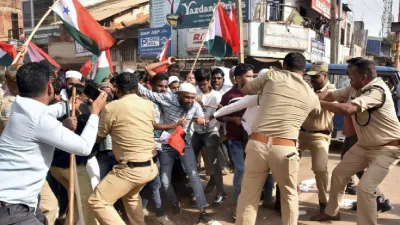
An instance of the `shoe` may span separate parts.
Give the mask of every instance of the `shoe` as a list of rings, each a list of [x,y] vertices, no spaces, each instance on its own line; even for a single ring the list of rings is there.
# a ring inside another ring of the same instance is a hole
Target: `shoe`
[[[230,174],[230,170],[229,169],[225,167],[225,168],[222,169],[222,174],[223,176],[228,175]]]
[[[232,217],[235,221],[236,219],[236,207],[232,207],[231,209]]]
[[[216,185],[211,182],[208,182],[205,189],[204,188],[204,193],[207,194],[208,194],[212,193],[214,189],[216,186]]]
[[[220,193],[216,195],[212,204],[212,207],[216,207],[222,204],[223,202],[228,196],[226,193]]]
[[[281,215],[281,206],[280,202],[275,202],[274,208],[274,212],[277,214]]]
[[[148,211],[145,207],[143,210],[143,214],[145,218],[153,219],[157,218],[156,217],[155,213]]]
[[[206,212],[202,212],[201,214],[200,212],[199,223],[204,224],[211,224],[213,223],[213,219],[208,216]]]
[[[311,217],[311,221],[340,221],[340,213],[336,213],[338,214],[334,216],[330,216],[324,213],[320,213],[322,214],[319,214],[315,216]]]
[[[352,205],[352,209],[353,211],[357,211],[357,202],[353,202]]]
[[[267,200],[269,201],[263,201],[262,206],[264,208],[270,209],[274,209],[275,207],[275,201],[271,200]]]
[[[156,217],[155,221],[161,225],[175,225],[175,223],[174,223],[170,220],[169,219],[167,216],[163,216],[159,217]]]
[[[172,207],[172,211],[173,215],[180,215],[181,213],[181,204],[178,202],[177,202],[173,204]]]
[[[351,195],[356,195],[357,193],[356,188],[352,186],[347,186],[345,190],[345,193]]]
[[[377,207],[378,212],[382,213],[392,210],[394,208],[391,204],[389,200],[390,199],[386,199],[383,203],[379,203]]]
[[[323,213],[327,205],[327,203],[323,203],[319,202],[320,212],[321,213]]]

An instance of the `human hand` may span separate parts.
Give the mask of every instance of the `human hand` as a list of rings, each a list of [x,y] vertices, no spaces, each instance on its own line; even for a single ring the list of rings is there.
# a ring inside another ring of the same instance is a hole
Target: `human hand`
[[[170,56],[172,57],[169,57],[167,61],[169,65],[174,64],[177,62],[176,58],[174,56]]]
[[[26,54],[27,49],[25,45],[22,45],[17,48],[17,52],[20,52],[22,57],[23,56]]]
[[[193,117],[194,122],[198,125],[205,125],[206,121],[204,118],[198,116],[194,116],[196,117]]]
[[[104,107],[106,104],[107,97],[107,93],[103,91],[101,91],[101,93],[95,101],[93,101],[92,106],[92,114],[94,114],[99,115],[101,111]]]
[[[69,117],[65,119],[64,119],[62,123],[64,127],[65,127],[71,130],[71,131],[75,131],[77,127],[77,118],[75,117]]]
[[[179,119],[177,123],[176,122],[177,126],[180,126],[185,127],[187,123],[187,120],[185,119],[181,119],[183,118]]]

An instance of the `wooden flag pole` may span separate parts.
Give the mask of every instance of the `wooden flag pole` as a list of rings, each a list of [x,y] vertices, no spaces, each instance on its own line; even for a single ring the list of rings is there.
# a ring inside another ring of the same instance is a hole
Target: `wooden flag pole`
[[[74,154],[70,154],[70,162],[69,181],[69,210],[68,225],[74,225],[74,209],[75,191],[75,181],[74,177],[75,173],[75,156]],[[75,117],[75,109],[76,93],[76,89],[74,86],[72,89],[72,95],[70,104],[72,105],[71,114],[72,117]]]
[[[193,64],[191,70],[189,74],[194,72],[193,71],[194,69],[198,59],[200,55],[200,53],[204,45],[205,38],[207,37],[208,33],[209,30],[211,25],[213,22],[215,16],[215,12],[217,9],[220,3],[220,0],[218,0],[218,2],[213,12],[213,15],[208,26],[207,32],[205,34],[202,39],[201,45],[198,51],[197,55]]]
[[[32,32],[26,40],[24,44],[26,46],[28,46],[29,42],[30,42],[37,31],[39,27],[40,27],[43,22],[52,11],[54,7],[58,4],[60,0],[56,0],[54,3],[43,16],[36,26],[33,30]],[[17,56],[16,56],[11,65],[15,64],[18,60],[22,53],[20,52],[18,52]]]
[[[239,63],[244,63],[244,57],[243,34],[243,18],[242,11],[242,0],[237,0],[238,4],[237,10],[238,16],[238,22],[239,30],[238,28],[239,35],[240,49],[238,59]]]

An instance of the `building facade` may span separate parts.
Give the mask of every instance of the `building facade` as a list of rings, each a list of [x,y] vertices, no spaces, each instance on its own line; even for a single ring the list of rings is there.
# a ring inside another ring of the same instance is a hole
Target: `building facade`
[[[1,0],[0,3],[0,41],[6,42],[7,41],[11,39],[18,39],[19,37],[22,33],[22,19],[21,0]]]

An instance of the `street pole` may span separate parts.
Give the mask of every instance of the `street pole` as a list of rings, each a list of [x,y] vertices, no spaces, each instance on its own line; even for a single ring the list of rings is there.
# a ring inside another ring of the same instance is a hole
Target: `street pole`
[[[337,46],[338,42],[337,31],[337,24],[336,13],[337,1],[335,0],[331,0],[331,13],[330,11],[331,17],[330,32],[331,46],[331,50],[330,59],[332,64],[336,64],[337,62]]]
[[[400,46],[400,32],[396,32],[396,50],[395,63],[395,67],[398,69],[400,69],[399,62]],[[400,11],[399,11],[398,16],[398,22],[400,22]],[[399,2],[399,10],[400,10],[400,0]]]
[[[340,59],[341,52],[340,50],[341,40],[341,36],[342,22],[342,0],[338,0],[339,7],[338,12],[338,18],[337,39],[337,58],[336,63],[340,63],[342,59]],[[332,0],[334,1],[336,0]]]
[[[243,26],[242,9],[242,0],[237,0],[238,23],[239,27],[238,31],[239,33],[239,38],[240,46],[238,58],[238,62],[240,63],[244,63],[244,56],[243,31]]]

